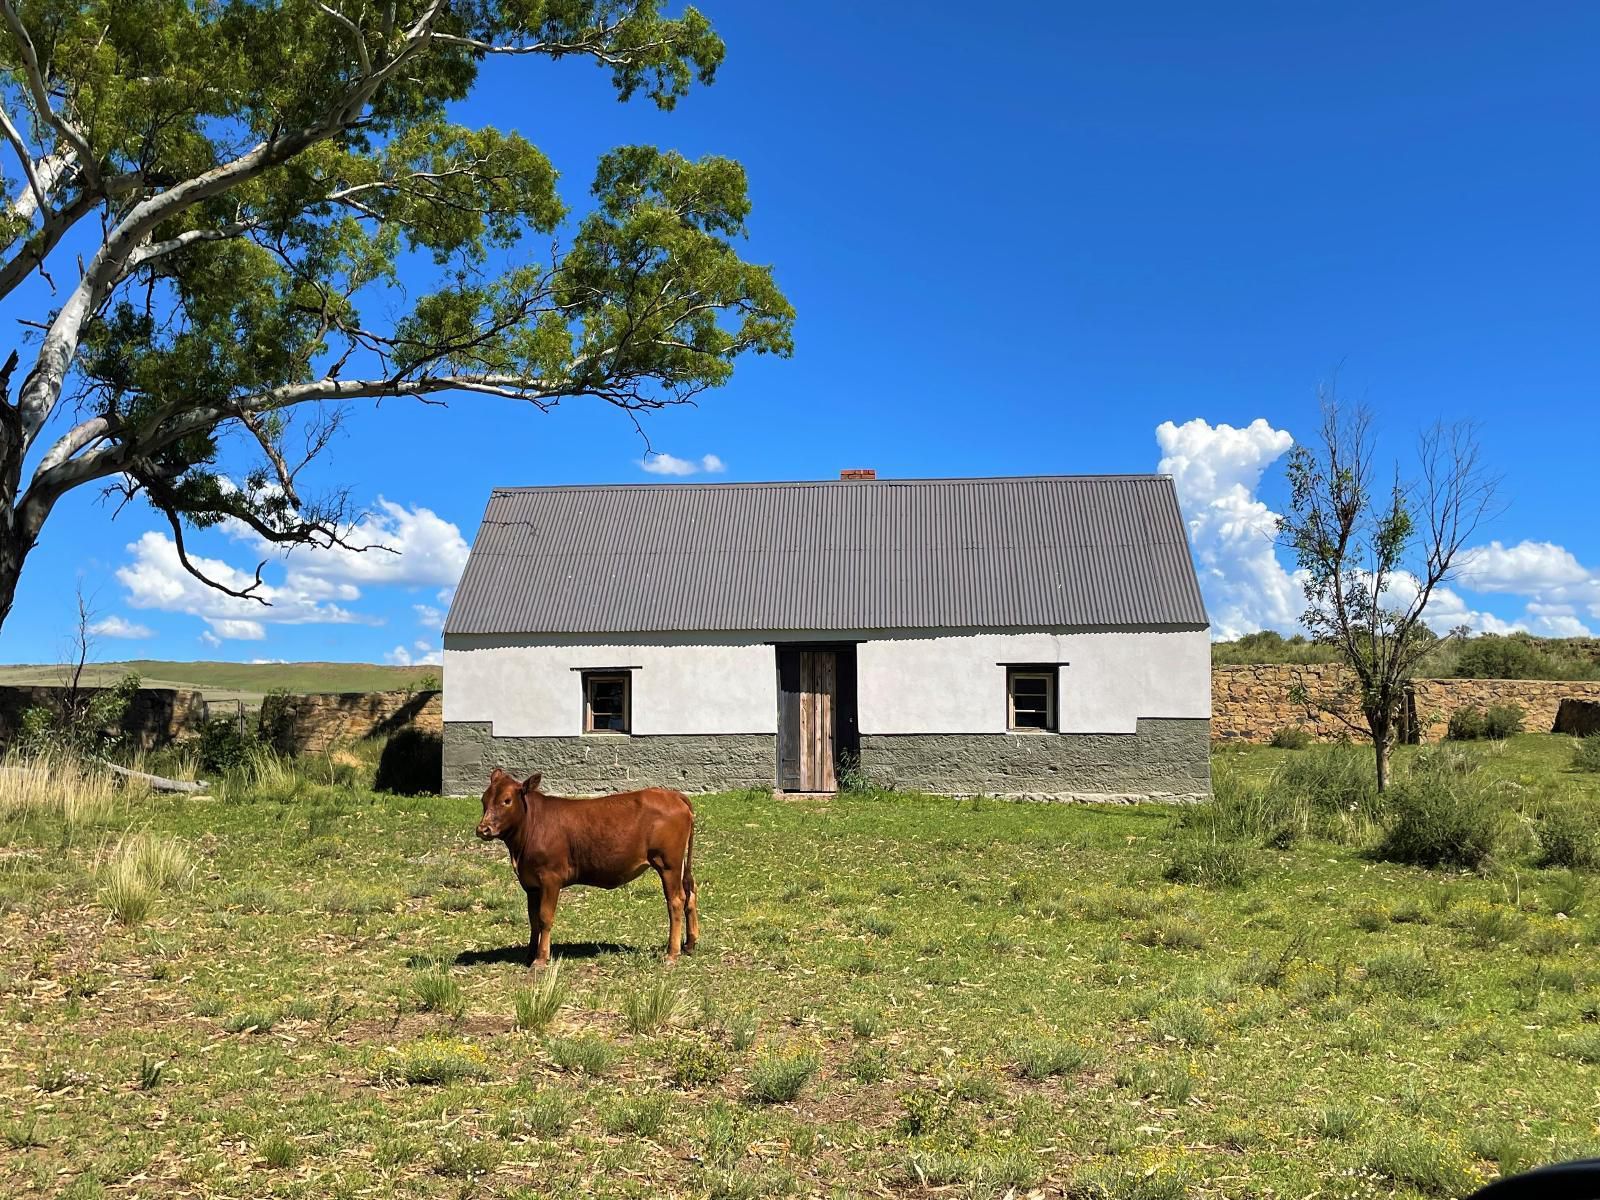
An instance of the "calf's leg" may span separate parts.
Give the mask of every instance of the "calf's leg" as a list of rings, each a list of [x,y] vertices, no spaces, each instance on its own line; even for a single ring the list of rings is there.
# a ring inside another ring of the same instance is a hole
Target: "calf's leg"
[[[667,954],[668,962],[677,960],[683,940],[684,921],[686,902],[681,868],[664,863],[657,868],[661,878],[669,916],[669,932]]]
[[[528,967],[535,965],[538,950],[541,924],[540,914],[541,906],[541,892],[539,888],[531,888],[525,887],[530,933],[528,952]]]
[[[538,922],[536,927],[537,939],[537,950],[532,965],[544,966],[549,963],[551,933],[558,903],[560,886],[557,882],[546,880],[541,883]]]

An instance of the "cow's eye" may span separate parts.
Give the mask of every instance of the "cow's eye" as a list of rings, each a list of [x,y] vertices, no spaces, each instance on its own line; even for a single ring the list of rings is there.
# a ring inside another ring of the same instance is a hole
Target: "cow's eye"
[[[509,806],[511,802],[510,797],[505,797],[507,798],[502,798],[501,802],[503,806]]]

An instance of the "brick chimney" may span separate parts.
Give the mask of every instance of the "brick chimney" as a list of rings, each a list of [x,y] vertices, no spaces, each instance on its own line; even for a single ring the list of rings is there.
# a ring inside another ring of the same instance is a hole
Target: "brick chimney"
[[[839,478],[843,481],[876,480],[876,469],[864,468],[862,469],[845,469],[840,471]]]

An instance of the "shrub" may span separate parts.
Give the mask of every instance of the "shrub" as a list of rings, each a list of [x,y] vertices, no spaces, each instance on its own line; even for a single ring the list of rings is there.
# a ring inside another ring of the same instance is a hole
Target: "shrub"
[[[399,1081],[409,1084],[445,1084],[467,1079],[482,1079],[488,1075],[487,1054],[479,1047],[468,1043],[437,1038],[427,1038],[390,1052],[380,1064],[378,1074],[380,1081]]]
[[[231,718],[219,718],[208,722],[202,727],[198,748],[201,766],[205,770],[222,773],[238,770],[248,764],[256,747],[256,741],[240,728],[238,720]]]
[[[186,848],[178,841],[140,833],[126,836],[118,842],[109,859],[99,870],[100,885],[99,897],[120,923],[130,925],[139,923],[148,915],[161,891],[174,889],[187,884],[193,870],[192,862]]]
[[[624,998],[624,1013],[630,1032],[637,1034],[654,1032],[673,1021],[682,1000],[682,993],[664,977],[658,977],[645,986],[628,992]]]
[[[1501,740],[1523,731],[1524,727],[1525,710],[1516,704],[1498,704],[1489,706],[1485,712],[1485,735],[1492,739]]]
[[[560,960],[552,962],[533,986],[518,988],[514,994],[517,1028],[542,1032],[550,1024],[566,999],[566,990],[560,979]]]
[[[1242,886],[1255,873],[1248,857],[1241,847],[1227,843],[1196,841],[1178,845],[1164,871],[1164,877],[1173,882],[1217,888],[1230,888]]]
[[[459,1019],[464,1012],[465,1002],[460,984],[444,969],[435,969],[418,975],[414,981],[414,987],[420,1010],[427,1012],[437,1012],[453,1019]]]
[[[752,1067],[749,1074],[749,1093],[752,1100],[765,1104],[786,1103],[795,1099],[819,1067],[819,1061],[815,1055],[808,1052],[784,1053],[773,1052],[763,1056]]]
[[[546,1049],[553,1064],[562,1070],[594,1076],[604,1075],[614,1066],[619,1056],[618,1052],[609,1042],[594,1036],[554,1037],[547,1042]]]
[[[1484,710],[1478,707],[1461,707],[1453,711],[1448,718],[1446,739],[1452,741],[1465,741],[1482,739],[1486,734],[1487,722]]]
[[[1016,1073],[1023,1079],[1042,1080],[1049,1077],[1069,1074],[1077,1071],[1086,1063],[1088,1056],[1086,1049],[1077,1043],[1059,1039],[1031,1038],[1013,1043],[1010,1049]]]
[[[267,1167],[277,1169],[287,1168],[295,1165],[299,1159],[298,1149],[291,1140],[281,1134],[274,1133],[263,1139],[257,1149]]]
[[[703,1042],[686,1040],[672,1044],[667,1051],[669,1077],[676,1086],[685,1088],[703,1086],[715,1083],[725,1076],[730,1066],[727,1054],[717,1047]]]
[[[1577,740],[1575,745],[1572,765],[1574,770],[1593,773],[1600,773],[1600,733],[1593,733]]]
[[[1444,980],[1437,966],[1422,953],[1409,949],[1399,949],[1373,958],[1366,965],[1367,977],[1373,985],[1398,996],[1413,997],[1433,994],[1442,989]]]
[[[1183,826],[1203,830],[1218,840],[1247,842],[1286,849],[1310,830],[1311,808],[1305,796],[1287,788],[1273,787],[1269,782],[1251,778],[1234,767],[1220,764],[1214,767],[1212,800],[1208,803],[1185,811]]]
[[[1290,750],[1305,750],[1313,744],[1313,735],[1302,726],[1290,725],[1275,730],[1271,736],[1269,743],[1272,747]]]
[[[1591,805],[1567,802],[1552,805],[1536,818],[1535,829],[1539,845],[1538,865],[1542,867],[1562,867],[1591,870],[1600,868],[1600,811]]]
[[[1467,1166],[1459,1150],[1435,1138],[1390,1135],[1378,1140],[1368,1157],[1367,1167],[1372,1172],[1428,1196],[1446,1197],[1467,1195],[1480,1183]]]
[[[668,1098],[658,1095],[648,1095],[633,1098],[616,1100],[602,1115],[602,1124],[606,1132],[614,1135],[629,1134],[641,1137],[652,1137],[659,1132],[665,1123],[669,1108]]]
[[[1453,866],[1477,869],[1493,855],[1506,826],[1504,807],[1474,761],[1458,754],[1435,752],[1418,755],[1410,770],[1392,785],[1388,794],[1389,820],[1376,854],[1385,860],[1422,866]]]
[[[1382,799],[1377,792],[1373,762],[1369,750],[1348,744],[1317,747],[1287,759],[1276,769],[1267,786],[1282,811],[1291,812],[1308,809],[1305,821],[1318,835],[1340,840],[1363,836],[1381,812]]]

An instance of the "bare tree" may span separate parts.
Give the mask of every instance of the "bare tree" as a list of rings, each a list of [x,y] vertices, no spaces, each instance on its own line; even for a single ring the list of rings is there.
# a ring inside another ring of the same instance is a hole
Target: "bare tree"
[[[1397,464],[1388,485],[1377,484],[1372,412],[1364,405],[1345,406],[1330,390],[1322,395],[1322,421],[1315,445],[1297,444],[1289,456],[1290,512],[1279,520],[1280,534],[1292,548],[1303,577],[1308,606],[1302,620],[1315,641],[1337,647],[1351,680],[1337,695],[1315,695],[1298,687],[1298,699],[1337,718],[1373,742],[1379,791],[1389,784],[1389,754],[1399,731],[1407,685],[1422,658],[1439,644],[1422,621],[1429,602],[1457,572],[1465,546],[1496,504],[1498,479],[1484,469],[1474,428],[1467,424],[1435,424],[1419,438],[1417,479],[1405,481]],[[1458,627],[1447,636],[1463,637],[1467,630]]]

